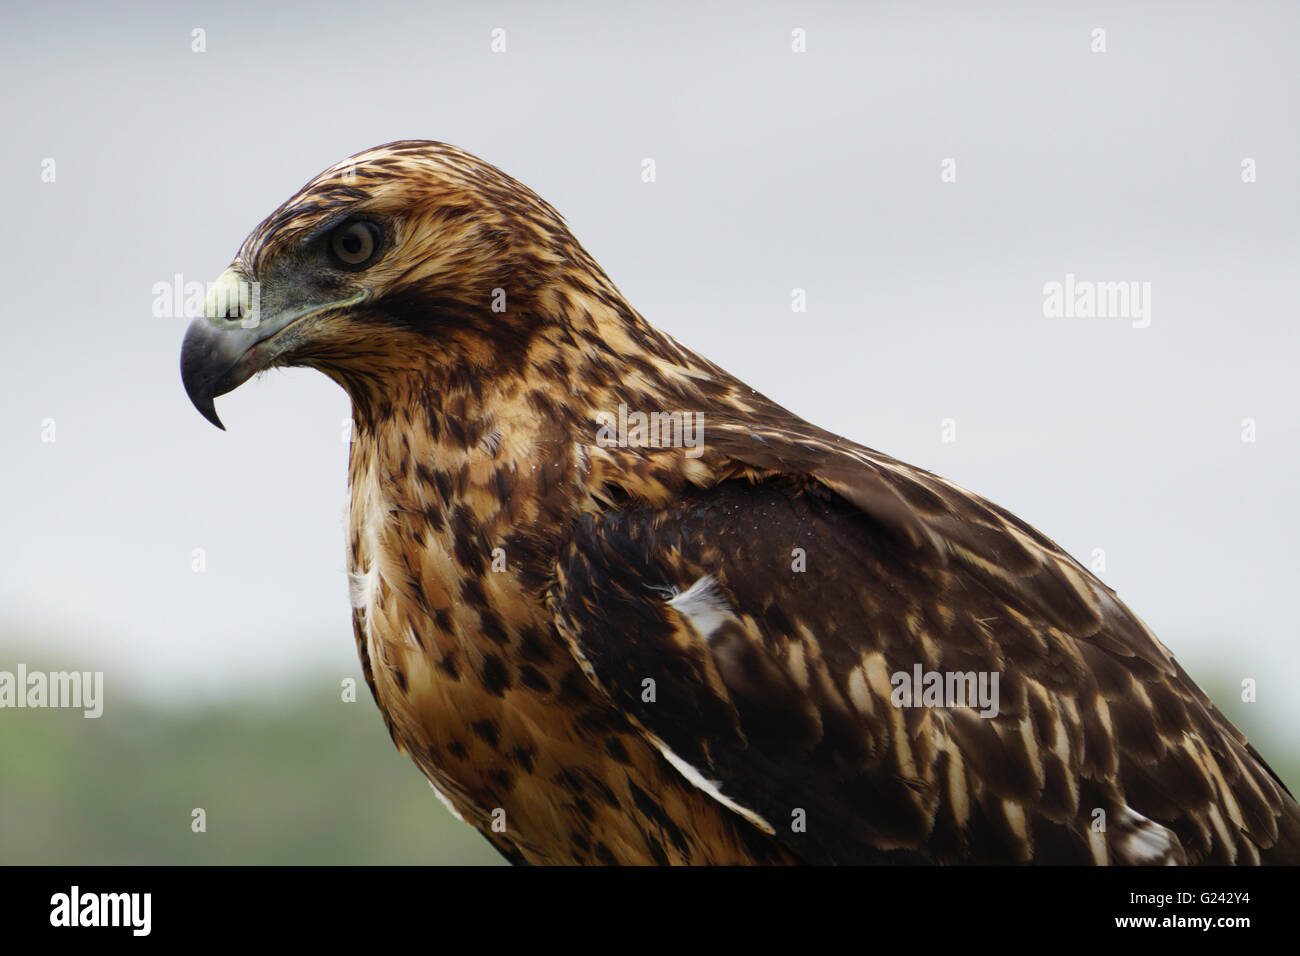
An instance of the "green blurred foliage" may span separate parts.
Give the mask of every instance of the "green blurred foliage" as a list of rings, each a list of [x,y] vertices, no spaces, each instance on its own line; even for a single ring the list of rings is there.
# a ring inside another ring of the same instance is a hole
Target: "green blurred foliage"
[[[363,683],[355,703],[342,702],[340,685],[322,681],[295,690],[276,704],[254,700],[175,711],[155,709],[124,699],[108,684],[103,717],[88,720],[75,710],[0,710],[0,864],[501,864],[505,862],[475,830],[451,817],[409,758],[397,752]],[[191,811],[198,806],[206,811],[206,833],[191,832]]]
[[[103,717],[86,720],[78,710],[0,710],[0,864],[501,864],[505,862],[480,835],[448,814],[410,760],[396,750],[363,683],[354,703],[342,702],[339,683],[320,678],[277,694],[260,693],[246,700],[174,710],[149,707],[126,698],[108,683]],[[1281,727],[1266,717],[1279,709],[1241,701],[1241,688],[1222,676],[1232,670],[1199,662],[1188,670],[1290,787],[1300,782],[1300,753],[1293,727]],[[191,832],[191,810],[199,806],[207,812],[207,832]],[[1278,692],[1261,683],[1260,696]]]

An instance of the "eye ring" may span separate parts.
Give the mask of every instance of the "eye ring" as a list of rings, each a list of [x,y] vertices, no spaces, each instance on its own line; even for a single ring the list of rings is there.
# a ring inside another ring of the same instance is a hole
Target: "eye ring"
[[[331,255],[340,266],[349,269],[357,269],[365,266],[376,257],[380,249],[382,237],[382,233],[377,225],[367,220],[354,220],[338,227],[330,233],[328,245]]]

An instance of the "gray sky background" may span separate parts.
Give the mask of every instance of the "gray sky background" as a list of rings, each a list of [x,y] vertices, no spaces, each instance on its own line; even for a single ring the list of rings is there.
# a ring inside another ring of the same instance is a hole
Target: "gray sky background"
[[[1019,514],[1086,563],[1104,547],[1107,581],[1197,675],[1260,681],[1260,713],[1295,726],[1300,665],[1295,622],[1300,414],[1295,303],[1300,299],[1297,7],[1292,4],[718,4],[696,5],[185,4],[9,6],[0,50],[0,184],[10,219],[0,235],[4,288],[0,490],[0,666],[103,668],[108,682],[169,702],[263,692],[303,671],[356,674],[344,572],[345,396],[315,372],[275,372],[217,402],[229,432],[211,429],[186,401],[176,365],[186,319],[151,315],[155,282],[215,279],[252,226],[322,168],[360,149],[399,138],[438,138],[472,150],[527,183],[566,214],[575,233],[649,319],[809,420],[956,480]],[[1151,327],[1120,320],[1044,319],[1042,286],[1066,275],[1152,283]],[[791,288],[807,289],[808,312],[791,313]],[[640,182],[642,158],[656,159],[658,182]],[[791,52],[792,28],[807,29],[807,53]],[[957,183],[939,181],[943,158],[957,160]],[[1258,183],[1240,181],[1244,158],[1257,160]],[[191,572],[191,550],[206,549],[207,573]],[[1242,443],[1241,420],[1257,420],[1258,441]],[[495,27],[506,30],[507,53],[489,51]],[[1105,28],[1107,53],[1090,52],[1095,27]],[[941,442],[942,419],[956,420],[957,442]],[[191,52],[193,28],[206,29],[206,53]],[[43,159],[56,160],[56,182],[41,182]],[[40,440],[45,418],[56,420],[57,441]]]

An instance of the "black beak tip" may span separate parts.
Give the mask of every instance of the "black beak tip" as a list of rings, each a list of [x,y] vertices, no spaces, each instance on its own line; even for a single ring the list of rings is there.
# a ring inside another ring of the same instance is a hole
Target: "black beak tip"
[[[224,431],[226,430],[215,409],[214,400],[210,395],[206,396],[197,397],[191,393],[190,397],[197,410],[212,424],[219,429]]]
[[[196,320],[187,332],[181,349],[180,368],[183,385],[193,405],[211,424],[224,431],[225,427],[215,410],[214,399],[219,392],[218,387],[226,370],[218,368],[214,374],[214,349],[213,334],[200,320]]]

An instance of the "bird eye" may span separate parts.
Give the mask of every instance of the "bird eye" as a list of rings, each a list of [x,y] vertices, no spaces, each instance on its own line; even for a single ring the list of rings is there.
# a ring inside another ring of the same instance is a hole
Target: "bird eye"
[[[374,257],[380,245],[380,234],[378,226],[368,221],[355,221],[339,227],[331,233],[329,246],[332,254],[343,266],[354,268],[364,265]]]

